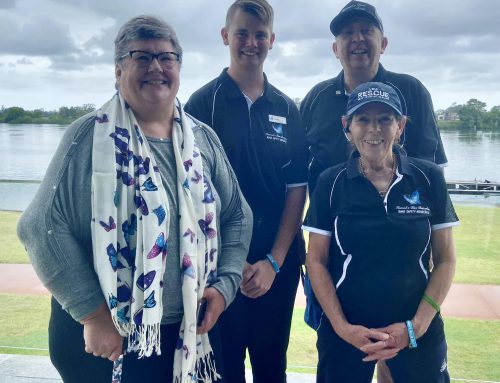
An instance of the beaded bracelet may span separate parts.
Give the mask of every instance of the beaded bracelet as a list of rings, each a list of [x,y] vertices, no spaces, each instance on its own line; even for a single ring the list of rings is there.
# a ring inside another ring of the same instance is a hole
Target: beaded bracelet
[[[417,348],[417,343],[416,338],[414,332],[413,326],[411,320],[407,320],[405,323],[407,328],[409,340],[409,348],[412,349]]]
[[[439,313],[440,311],[440,307],[431,297],[424,293],[422,299],[430,305]]]
[[[275,272],[278,273],[280,272],[280,269],[277,263],[271,253],[268,253],[266,256],[269,261],[271,264]]]

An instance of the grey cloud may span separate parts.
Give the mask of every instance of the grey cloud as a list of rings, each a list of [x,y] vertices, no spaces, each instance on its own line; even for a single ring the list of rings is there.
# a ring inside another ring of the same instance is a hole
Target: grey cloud
[[[17,60],[18,61],[15,63],[19,64],[28,65],[32,65],[34,62],[30,59],[29,59],[26,57],[22,57],[21,59]]]
[[[3,9],[14,9],[16,6],[16,0],[2,0],[2,2],[0,2],[0,10]]]
[[[182,81],[186,93],[218,75],[221,69],[230,62],[227,47],[223,46],[219,32],[225,21],[225,12],[232,0],[219,1],[199,0],[160,2],[156,0],[131,0],[118,7],[118,1],[96,0],[0,0],[0,55],[12,54],[19,56],[15,60],[3,61],[1,76],[8,70],[14,74],[24,60],[36,55],[48,56],[52,64],[50,70],[41,69],[40,74],[51,81],[55,78],[65,78],[68,82],[80,74],[90,82],[96,81],[95,76],[104,71],[112,85],[113,41],[119,27],[131,17],[141,14],[152,14],[163,18],[175,28],[185,52],[185,58],[182,68]],[[432,89],[462,91],[467,88],[475,92],[474,98],[481,99],[481,94],[494,94],[500,87],[500,58],[497,53],[497,37],[500,31],[500,8],[495,0],[412,0],[396,2],[392,0],[366,0],[375,5],[384,22],[385,31],[389,39],[389,46],[382,58],[383,64],[390,70],[413,74]],[[265,64],[265,71],[278,88],[293,83],[298,92],[301,85],[309,88],[314,84],[309,82],[333,77],[340,69],[340,65],[331,52],[332,35],[329,30],[330,19],[349,1],[303,0],[274,1],[276,42]],[[290,46],[296,51],[296,55],[290,55]]]
[[[41,16],[36,16],[23,22],[4,14],[0,14],[0,36],[3,36],[0,40],[0,50],[4,54],[35,56],[41,55],[48,56],[78,51],[71,37],[69,27],[58,22]]]

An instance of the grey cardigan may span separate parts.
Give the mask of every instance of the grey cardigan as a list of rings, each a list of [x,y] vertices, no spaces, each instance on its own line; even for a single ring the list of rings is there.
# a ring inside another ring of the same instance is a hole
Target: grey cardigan
[[[70,125],[65,133],[34,199],[22,215],[17,228],[19,237],[25,246],[35,270],[43,283],[63,307],[77,322],[91,313],[105,300],[93,264],[91,230],[91,194],[92,146],[95,112],[79,119]],[[212,129],[201,123],[193,129],[196,141],[201,151],[205,174],[211,184],[217,206],[219,237],[219,253],[217,279],[213,285],[224,297],[227,305],[233,300],[239,287],[243,265],[247,254],[252,232],[252,213],[240,191],[236,178],[218,138]],[[178,240],[179,232],[176,219],[171,219],[169,247],[164,283],[163,306],[164,312],[162,323],[171,323],[182,320],[181,284]],[[177,217],[177,186],[172,141],[147,138],[159,167],[162,180],[167,192],[172,217]]]

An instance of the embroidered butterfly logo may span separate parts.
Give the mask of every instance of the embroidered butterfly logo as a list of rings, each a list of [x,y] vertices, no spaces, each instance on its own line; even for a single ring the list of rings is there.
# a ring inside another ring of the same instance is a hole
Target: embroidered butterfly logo
[[[147,255],[147,259],[151,259],[156,257],[161,253],[162,253],[164,258],[166,256],[167,244],[165,237],[165,235],[162,231],[158,236],[156,240],[154,245]]]
[[[157,216],[158,220],[158,226],[160,226],[164,221],[166,217],[166,212],[162,205],[161,205],[157,208],[153,209],[154,214]]]
[[[201,219],[198,221],[200,228],[207,238],[211,238],[210,239],[215,237],[217,233],[215,229],[211,228],[210,225],[212,223],[214,216],[214,212],[209,212],[211,213],[206,214],[205,219]]]
[[[276,124],[272,123],[272,127],[273,129],[276,133],[277,134],[281,136],[283,136],[283,128],[282,124]]]
[[[142,291],[144,291],[148,288],[150,287],[154,280],[156,275],[156,271],[152,270],[146,274],[142,273],[138,278],[136,282],[136,286]]]
[[[420,205],[420,199],[418,190],[415,190],[411,195],[407,194],[404,195],[404,199],[411,205]]]
[[[108,223],[107,223],[103,221],[99,221],[99,224],[108,232],[116,228],[117,227],[115,222],[112,216],[109,216],[109,218]]]

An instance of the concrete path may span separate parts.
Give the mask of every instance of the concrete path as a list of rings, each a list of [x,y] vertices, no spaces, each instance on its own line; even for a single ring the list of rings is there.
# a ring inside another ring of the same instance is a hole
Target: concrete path
[[[0,354],[0,383],[61,383],[62,380],[51,363],[49,357]],[[316,379],[314,374],[287,373],[287,383],[315,383]],[[252,379],[251,370],[246,370],[246,383],[252,383]]]
[[[447,297],[442,307],[442,312],[444,316],[472,319],[495,320],[500,320],[500,286],[494,285],[483,285],[453,284]],[[0,264],[0,293],[31,295],[49,295],[49,293],[39,280],[30,264]],[[301,285],[299,286],[296,301],[296,307],[305,308],[305,299]]]

